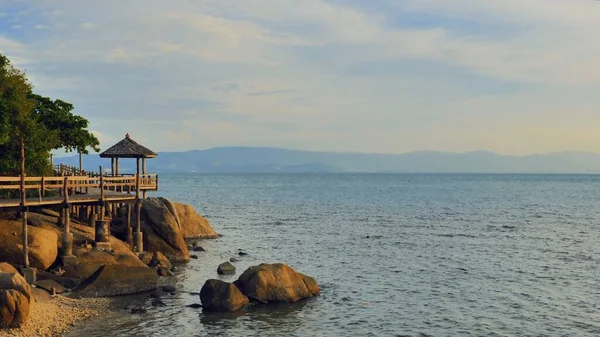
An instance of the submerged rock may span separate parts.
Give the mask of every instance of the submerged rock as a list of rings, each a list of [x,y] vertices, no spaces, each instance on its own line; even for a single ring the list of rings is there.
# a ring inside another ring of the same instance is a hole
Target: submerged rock
[[[235,283],[244,294],[251,299],[264,303],[277,302],[294,302],[320,294],[319,286],[313,278],[299,273],[294,270],[285,264],[278,263],[276,264],[263,264],[248,268],[239,278]]]
[[[131,314],[146,314],[148,310],[142,307],[136,307],[131,309]]]
[[[167,305],[160,299],[162,298],[154,298],[151,304],[152,306],[157,307],[164,307]]]
[[[198,303],[194,303],[192,304],[186,305],[186,307],[193,308],[195,309],[202,308],[202,305]]]
[[[0,328],[19,328],[26,320],[29,314],[30,307],[30,303],[24,294],[14,289],[0,289]]]
[[[210,279],[205,282],[200,293],[200,297],[203,309],[209,311],[234,311],[239,309],[249,303],[249,299],[241,293],[239,289],[234,284],[214,279]]]
[[[236,267],[229,262],[225,262],[219,265],[217,270],[218,274],[224,275],[235,274]]]

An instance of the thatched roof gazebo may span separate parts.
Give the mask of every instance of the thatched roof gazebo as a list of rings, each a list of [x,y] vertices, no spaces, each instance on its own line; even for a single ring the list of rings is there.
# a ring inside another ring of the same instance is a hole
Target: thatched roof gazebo
[[[140,180],[140,159],[142,162],[142,174],[146,175],[146,158],[155,158],[158,154],[132,140],[128,132],[124,139],[106,150],[100,154],[100,158],[111,158],[111,175],[116,176],[120,176],[119,171],[119,158],[135,158],[137,163],[136,176],[136,197],[137,227],[135,235],[133,235],[130,220],[130,207],[127,203],[127,212],[128,242],[135,245],[136,252],[140,253],[143,252],[143,235],[141,231],[141,226],[140,222],[141,217]],[[105,232],[110,233],[110,226],[108,223],[108,228],[104,229],[98,232]],[[146,191],[144,188],[142,198],[145,199],[146,195]],[[103,222],[102,226],[107,226]]]
[[[130,138],[129,133],[127,133],[125,138],[100,154],[100,158],[111,158],[111,175],[119,175],[119,158],[133,158],[137,159],[137,172],[139,175],[140,169],[140,158],[142,161],[142,174],[146,174],[146,158],[154,158],[158,155],[151,150],[139,144]]]

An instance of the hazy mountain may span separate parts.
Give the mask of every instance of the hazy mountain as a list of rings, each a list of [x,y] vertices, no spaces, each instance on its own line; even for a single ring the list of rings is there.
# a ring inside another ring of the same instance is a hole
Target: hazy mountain
[[[338,172],[406,172],[441,173],[600,173],[600,154],[581,152],[563,152],[539,155],[517,156],[500,155],[485,151],[477,151],[465,153],[449,153],[430,151],[421,151],[402,154],[334,153],[290,150],[275,148],[241,147],[223,147],[182,152],[160,152],[157,158],[147,160],[147,170],[153,173],[176,172],[235,173],[315,173]],[[101,158],[97,155],[84,156],[84,168],[97,171],[100,164],[106,169],[110,169],[110,160]],[[135,172],[135,159],[121,159],[121,172]],[[63,163],[77,166],[77,156],[54,159],[56,163]]]

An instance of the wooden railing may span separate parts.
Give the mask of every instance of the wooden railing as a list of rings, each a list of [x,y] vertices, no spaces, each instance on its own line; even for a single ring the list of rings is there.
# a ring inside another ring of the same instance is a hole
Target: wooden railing
[[[38,190],[42,198],[47,190],[58,190],[60,195],[64,195],[64,191],[69,191],[69,194],[82,193],[87,193],[90,188],[95,188],[105,191],[111,191],[129,193],[134,193],[137,189],[137,178],[135,175],[121,176],[107,176],[103,175],[93,176],[70,176],[48,177],[25,177],[25,190]],[[158,189],[158,175],[152,174],[140,175],[140,180],[139,187],[140,191],[154,191]],[[0,190],[20,190],[20,177],[0,177]]]

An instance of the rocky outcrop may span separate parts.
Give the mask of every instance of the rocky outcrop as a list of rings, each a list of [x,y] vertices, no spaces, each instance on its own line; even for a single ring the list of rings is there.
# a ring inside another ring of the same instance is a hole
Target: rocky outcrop
[[[249,299],[241,293],[239,289],[234,284],[214,279],[208,279],[202,287],[200,294],[200,301],[201,299],[203,309],[209,311],[234,311],[239,309],[249,303]]]
[[[218,234],[214,230],[206,219],[197,213],[194,208],[190,205],[178,203],[172,203],[178,217],[183,236],[187,239],[213,239],[218,238]]]
[[[155,270],[148,267],[129,267],[121,265],[105,265],[84,281],[75,289],[75,295],[79,297],[105,297],[125,295],[151,291],[157,288],[158,275]]]
[[[108,265],[115,265],[132,268],[146,268],[146,265],[132,252],[127,244],[111,236],[110,240],[112,251],[106,251],[88,248],[78,247],[74,247],[73,253],[77,258],[77,264],[74,266],[65,266],[65,277],[84,279],[88,278],[103,266]]]
[[[14,289],[0,289],[0,327],[5,328],[19,328],[26,320],[28,316],[30,307],[30,303],[22,293]]]
[[[57,243],[59,240],[57,234],[50,230],[31,226],[28,226],[29,260],[32,267],[44,270],[50,267],[55,261],[58,254]],[[14,265],[18,265],[23,264],[23,259],[21,233],[22,226],[20,221],[6,220],[0,220],[0,255],[4,261]]]
[[[245,296],[251,299],[262,303],[281,302],[294,302],[317,295],[321,292],[316,282],[313,278],[301,274],[284,264],[278,263],[276,264],[263,264],[248,268],[239,278],[235,283]]]
[[[161,252],[172,262],[188,262],[190,259],[189,252],[182,233],[175,208],[169,200],[162,198],[148,198],[143,200],[141,212],[141,229],[143,233],[144,245],[144,251],[155,253],[156,252]],[[111,226],[114,235],[124,240],[126,239],[127,233],[125,218],[117,218],[112,221]],[[134,229],[137,222],[136,212],[132,212],[131,217],[131,224]],[[120,213],[124,214],[123,209]]]
[[[141,228],[144,234],[144,250],[150,252],[161,252],[172,262],[186,262],[190,260],[189,249],[185,242],[185,238],[202,238],[206,239],[218,237],[217,233],[213,230],[208,221],[198,214],[196,212],[192,206],[172,202],[164,198],[148,198],[143,200],[141,212]],[[114,234],[121,239],[126,240],[127,231],[124,210],[121,210],[122,217],[113,220],[111,225]],[[134,228],[137,221],[136,212],[132,212],[131,217],[131,223]]]
[[[34,298],[31,286],[27,282],[19,273],[0,273],[0,289],[8,290],[13,289],[23,294],[28,302],[34,302]]]

